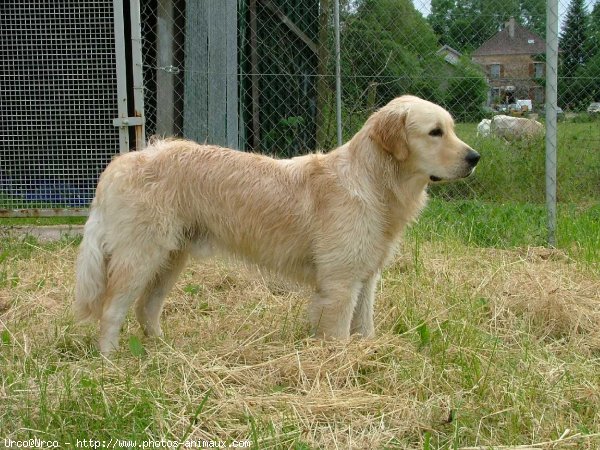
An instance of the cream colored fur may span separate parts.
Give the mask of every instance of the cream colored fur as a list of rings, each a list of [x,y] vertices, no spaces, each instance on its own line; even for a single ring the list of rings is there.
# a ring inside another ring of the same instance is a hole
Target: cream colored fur
[[[345,339],[355,332],[367,337],[373,335],[373,299],[380,270],[393,255],[404,227],[416,218],[427,202],[426,188],[431,178],[449,180],[468,176],[476,163],[472,157],[478,154],[455,136],[451,116],[440,107],[415,97],[405,96],[394,100],[372,115],[350,142],[326,154],[312,154],[288,160],[284,160],[181,140],[156,140],[143,151],[125,154],[112,161],[101,176],[86,226],[78,260],[74,308],[80,319],[92,317],[100,320],[100,350],[106,354],[118,347],[120,329],[130,305],[136,300],[136,315],[146,335],[161,336],[159,318],[164,300],[190,255],[203,258],[218,253],[230,254],[313,287],[315,292],[310,307],[310,319],[317,337]]]

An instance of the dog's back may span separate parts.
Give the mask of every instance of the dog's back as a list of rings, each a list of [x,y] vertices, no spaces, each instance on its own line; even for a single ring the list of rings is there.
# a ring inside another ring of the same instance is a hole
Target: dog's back
[[[167,255],[181,251],[203,256],[216,252],[229,254],[284,274],[291,278],[310,283],[314,281],[314,263],[309,236],[313,235],[314,220],[307,218],[314,214],[307,178],[311,177],[303,163],[300,171],[291,160],[281,161],[266,157],[213,146],[199,145],[185,140],[157,140],[143,151],[129,153],[115,158],[101,176],[86,226],[77,265],[75,313],[81,319],[100,318],[105,307],[103,299],[111,278],[120,273],[134,273],[138,264],[162,266]]]

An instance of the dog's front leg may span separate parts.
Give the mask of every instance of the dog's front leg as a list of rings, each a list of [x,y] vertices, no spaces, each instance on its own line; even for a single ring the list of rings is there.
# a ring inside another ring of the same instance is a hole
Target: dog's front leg
[[[350,327],[354,311],[361,287],[362,283],[353,281],[343,280],[327,280],[327,282],[321,283],[314,296],[310,308],[310,317],[314,332],[315,337],[325,339],[348,339],[350,335]]]
[[[351,325],[351,334],[359,334],[366,338],[372,337],[374,334],[374,322],[373,318],[374,310],[374,300],[376,287],[380,277],[379,272],[366,280],[362,285],[353,314]]]

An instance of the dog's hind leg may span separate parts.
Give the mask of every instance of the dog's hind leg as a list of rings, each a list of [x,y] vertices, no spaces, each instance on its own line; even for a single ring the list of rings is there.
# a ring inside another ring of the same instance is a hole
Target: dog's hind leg
[[[111,255],[111,262],[108,274],[107,287],[104,298],[102,315],[100,321],[100,334],[99,345],[101,353],[107,355],[112,351],[118,348],[120,330],[130,306],[153,282],[159,271],[168,258],[169,251],[155,249],[152,255],[137,255],[125,254],[124,250]]]
[[[136,302],[135,309],[137,319],[141,326],[146,336],[162,336],[162,331],[160,325],[160,318],[165,298],[172,288],[181,272],[187,263],[188,255],[187,251],[178,251],[172,253],[164,266],[160,270],[152,282],[148,285],[143,293]]]
[[[345,280],[341,281],[328,279],[326,283],[320,283],[309,308],[311,323],[314,331],[315,337],[327,339],[348,339],[350,335],[350,326],[358,296],[360,291],[361,283],[359,282]]]
[[[374,336],[374,327],[373,312],[375,291],[379,277],[379,273],[371,277],[364,282],[361,288],[353,315],[350,331],[351,334],[359,334],[366,338]]]

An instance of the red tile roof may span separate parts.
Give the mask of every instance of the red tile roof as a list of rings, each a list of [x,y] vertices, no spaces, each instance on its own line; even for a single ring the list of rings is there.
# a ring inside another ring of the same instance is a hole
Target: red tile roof
[[[522,26],[511,19],[511,22],[507,23],[505,28],[493,36],[472,53],[472,56],[509,55],[524,54],[541,54],[545,53],[546,42],[541,37]],[[511,36],[510,28],[514,26],[514,31]]]

